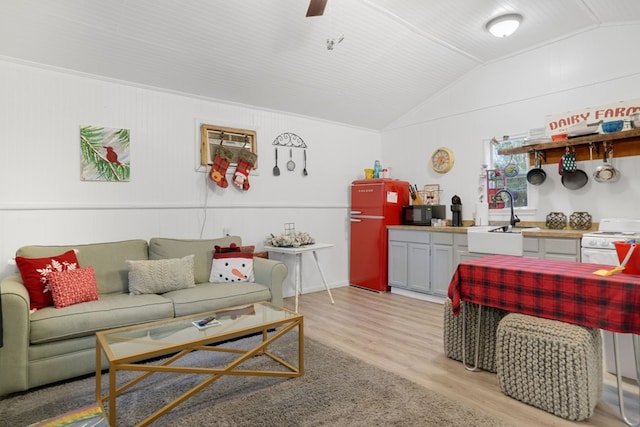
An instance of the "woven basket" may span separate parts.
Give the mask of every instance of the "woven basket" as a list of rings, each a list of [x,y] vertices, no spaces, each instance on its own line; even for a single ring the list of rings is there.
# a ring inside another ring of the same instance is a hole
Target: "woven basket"
[[[444,330],[443,339],[445,355],[454,360],[462,361],[463,350],[462,316],[466,316],[466,363],[472,367],[475,363],[475,340],[477,328],[477,321],[478,305],[462,301],[461,312],[458,316],[453,316],[451,308],[451,299],[446,299],[444,306]],[[488,307],[483,307],[481,319],[480,342],[478,364],[478,368],[491,372],[496,372],[496,361],[495,357],[496,347],[496,332],[500,319],[506,315],[506,311]]]
[[[496,348],[497,377],[501,389],[504,394],[566,419],[578,421],[584,420],[592,416],[596,405],[601,395],[603,374],[602,369],[602,338],[598,329],[579,326],[563,322],[519,314],[511,313],[503,318],[498,326]]]

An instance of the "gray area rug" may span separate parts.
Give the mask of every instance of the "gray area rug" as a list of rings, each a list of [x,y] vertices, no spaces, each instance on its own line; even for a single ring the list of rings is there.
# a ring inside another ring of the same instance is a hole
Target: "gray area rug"
[[[305,337],[305,375],[298,378],[250,377],[226,376],[210,385],[155,422],[154,426],[349,426],[501,426],[506,424],[488,415],[463,406],[442,395],[313,340]],[[80,379],[8,396],[0,401],[0,424],[8,426],[25,426],[94,403],[95,397],[95,378],[91,376]],[[118,426],[132,426],[197,383],[203,380],[203,376],[167,374],[154,374],[117,398]],[[229,360],[229,356],[210,352],[195,352],[183,359],[183,365],[198,366],[217,366]],[[293,331],[272,346],[271,351],[297,364],[297,337]],[[240,367],[245,369],[264,367],[274,370],[276,366],[266,355],[250,359]],[[229,347],[244,347],[260,338],[250,337],[225,345]],[[118,375],[119,380],[129,378],[131,373],[125,372]]]

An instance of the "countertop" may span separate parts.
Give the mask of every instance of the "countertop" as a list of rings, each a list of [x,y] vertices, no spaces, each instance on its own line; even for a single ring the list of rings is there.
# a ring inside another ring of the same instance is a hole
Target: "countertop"
[[[569,228],[559,230],[555,229],[548,229],[544,222],[521,222],[520,225],[527,227],[539,227],[534,230],[523,229],[521,234],[525,237],[538,237],[561,238],[567,238],[580,239],[586,233],[597,231],[598,227],[597,223],[593,224],[591,229],[587,230],[576,230]],[[448,226],[435,227],[427,226],[395,225],[387,226],[388,229],[396,229],[434,232],[467,233],[467,230],[474,225],[473,221],[463,221],[463,226],[458,227]]]

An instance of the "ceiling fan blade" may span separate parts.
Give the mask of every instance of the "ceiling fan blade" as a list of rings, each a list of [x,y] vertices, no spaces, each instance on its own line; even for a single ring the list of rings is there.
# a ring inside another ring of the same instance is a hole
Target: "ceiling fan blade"
[[[310,0],[310,2],[306,16],[306,17],[321,16],[323,15],[327,0]]]

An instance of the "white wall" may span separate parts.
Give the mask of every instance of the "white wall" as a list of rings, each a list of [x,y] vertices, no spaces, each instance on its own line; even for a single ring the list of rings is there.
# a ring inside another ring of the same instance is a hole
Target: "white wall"
[[[0,60],[0,216],[0,276],[15,270],[6,264],[19,246],[31,244],[75,244],[159,236],[180,238],[219,237],[227,227],[234,234],[241,235],[245,244],[256,244],[260,250],[268,233],[281,233],[285,222],[295,222],[297,231],[307,231],[319,241],[334,243],[336,248],[319,253],[330,286],[348,284],[348,228],[349,182],[363,177],[363,168],[370,166],[381,154],[381,138],[378,132],[302,117],[206,100],[12,61]],[[199,121],[209,124],[257,130],[259,169],[250,177],[251,189],[244,193],[231,184],[226,190],[216,187],[204,171],[198,172],[199,140],[197,125]],[[124,183],[80,181],[79,126],[85,124],[131,129],[131,181]],[[302,153],[299,149],[294,155],[298,166],[293,173],[285,169],[288,151],[280,150],[279,163],[281,176],[273,177],[274,155],[273,141],[281,132],[295,132],[307,143],[307,177],[302,177]],[[323,288],[320,276],[310,258],[303,260],[307,290]],[[292,274],[286,283],[285,295],[293,294]]]
[[[267,234],[282,231],[284,222],[295,222],[299,231],[307,231],[320,241],[334,243],[336,248],[319,253],[332,287],[348,283],[348,187],[377,158],[393,169],[394,177],[421,184],[440,183],[447,205],[455,193],[463,199],[463,219],[472,219],[482,156],[482,139],[521,132],[544,125],[544,115],[640,97],[640,58],[630,50],[640,34],[639,25],[598,28],[479,68],[395,122],[383,133],[293,115],[228,104],[81,75],[0,58],[0,276],[15,269],[6,265],[18,246],[30,244],[74,244],[158,236],[191,238],[220,236],[225,227],[242,236],[245,243],[261,246]],[[622,173],[622,180],[610,186],[591,181],[581,190],[571,191],[563,188],[553,165],[544,167],[550,177],[543,186],[532,188],[541,202],[530,220],[543,220],[550,211],[589,211],[596,221],[607,216],[640,216],[636,209],[640,194],[640,157],[615,158],[615,165]],[[199,153],[197,122],[257,130],[259,169],[250,177],[251,189],[245,193],[231,187],[224,190],[207,181],[205,172],[196,172]],[[131,181],[127,183],[84,182],[80,180],[79,126],[85,124],[131,129]],[[280,155],[281,177],[273,177],[273,139],[282,132],[295,132],[307,142],[309,177],[301,177],[301,155],[296,158],[299,167],[292,174],[283,169],[287,156]],[[428,164],[431,153],[439,146],[451,147],[456,157],[455,167],[445,176],[434,173]],[[321,280],[310,259],[305,258],[303,272],[310,289],[322,289]],[[293,294],[293,281],[289,277],[284,295]],[[596,163],[579,165],[590,172]]]
[[[455,193],[463,199],[463,219],[472,219],[478,192],[478,178],[483,160],[482,139],[526,132],[530,129],[544,126],[546,115],[633,99],[640,98],[640,57],[629,48],[629,41],[639,39],[640,28],[637,24],[599,28],[478,68],[390,126],[383,133],[383,160],[397,169],[402,166],[411,181],[419,185],[439,183],[443,191],[442,198],[448,205]],[[523,220],[544,221],[548,212],[563,211],[567,216],[576,211],[590,211],[595,222],[604,217],[639,217],[638,204],[640,197],[640,156],[614,159],[614,165],[623,175],[616,184],[601,184],[590,180],[582,189],[571,191],[562,186],[556,165],[544,166],[548,179],[542,186],[529,188],[539,200],[537,208],[529,217],[520,215]],[[439,146],[451,147],[455,156],[455,165],[449,173],[440,175],[432,171],[429,165],[430,154]],[[579,166],[589,174],[602,160],[579,162]]]

